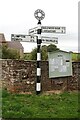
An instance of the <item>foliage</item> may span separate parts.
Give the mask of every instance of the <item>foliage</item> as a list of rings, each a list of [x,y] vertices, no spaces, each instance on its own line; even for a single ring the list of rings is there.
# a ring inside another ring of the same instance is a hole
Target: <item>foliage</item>
[[[58,46],[52,44],[48,46],[45,45],[41,47],[41,54],[42,60],[47,60],[48,56],[48,52],[50,52],[55,51],[60,49],[56,47]],[[31,60],[36,60],[37,58],[36,54],[37,56],[37,48],[36,48],[32,50],[31,55]]]
[[[37,58],[37,48],[34,48],[31,53],[31,60],[36,60]]]
[[[2,117],[7,119],[8,118],[77,118],[78,116],[79,109],[78,108],[78,97],[79,93],[75,92],[73,93],[72,91],[71,93],[67,92],[59,94],[55,94],[49,95],[41,94],[37,96],[38,95],[31,94],[33,95],[23,94],[16,94],[4,93],[7,91],[3,91],[2,96]]]
[[[24,53],[24,55],[23,59],[26,60],[31,60],[31,54],[29,53]]]
[[[4,45],[3,43],[1,47],[2,51],[2,57],[3,59],[7,57],[7,49],[8,47],[6,43],[4,43]]]
[[[77,59],[80,61],[80,53],[78,53]]]
[[[0,58],[2,58],[2,48],[0,44]]]
[[[80,53],[72,53],[72,60],[75,61],[80,61]]]
[[[19,59],[20,57],[20,55],[18,51],[17,50],[8,48],[8,47],[7,43],[6,43],[2,45],[2,59]]]
[[[43,60],[47,60],[48,59],[47,46],[45,45],[41,47],[41,59]]]
[[[47,51],[50,52],[52,52],[60,49],[56,47],[58,46],[51,44],[47,47]]]

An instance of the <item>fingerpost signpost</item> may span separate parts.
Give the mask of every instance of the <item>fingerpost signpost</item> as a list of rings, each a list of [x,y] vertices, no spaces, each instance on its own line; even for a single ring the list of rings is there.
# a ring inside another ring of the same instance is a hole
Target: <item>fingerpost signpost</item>
[[[65,27],[51,26],[41,26],[41,20],[43,20],[45,16],[44,10],[43,12],[41,9],[37,9],[34,13],[35,18],[38,20],[37,27],[30,29],[29,30],[29,35],[15,34],[11,34],[11,41],[27,42],[29,42],[37,43],[37,71],[36,86],[36,93],[37,95],[41,93],[41,87],[42,89],[41,82],[41,48],[40,50],[41,46],[41,43],[49,44],[54,43],[52,44],[57,44],[58,42],[58,38],[56,37],[52,37],[42,36],[41,33],[53,33],[64,34],[66,33],[66,29]]]
[[[42,41],[41,36],[41,29],[42,31],[41,26],[41,20],[44,19],[45,15],[45,13],[41,10],[39,9],[35,11],[34,15],[35,17],[38,21],[37,34],[37,74],[36,87],[36,94],[39,94],[41,91],[41,69],[40,65],[41,61],[41,53],[40,49]]]

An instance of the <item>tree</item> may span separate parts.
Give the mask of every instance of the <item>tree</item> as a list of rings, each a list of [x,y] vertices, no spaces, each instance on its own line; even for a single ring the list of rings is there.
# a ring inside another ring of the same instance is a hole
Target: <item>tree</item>
[[[55,51],[60,49],[56,47],[58,46],[51,44],[48,46],[45,45],[41,47],[41,59],[43,60],[47,60],[48,58],[48,52],[50,52]],[[37,58],[37,48],[36,48],[32,50],[31,55],[31,60],[36,60]]]
[[[5,43],[3,43],[2,46],[2,59],[6,59],[8,55],[7,52],[8,54],[8,45]]]
[[[41,47],[41,58],[42,60],[46,60],[47,58],[47,46],[45,45]],[[32,50],[31,55],[31,60],[36,60],[37,58],[37,48],[36,48]]]
[[[36,60],[37,58],[37,48],[34,48],[31,53],[31,60]]]
[[[31,53],[24,53],[24,55],[23,59],[26,60],[31,60]]]
[[[18,51],[17,50],[8,48],[8,47],[7,43],[2,44],[2,48],[1,46],[2,50],[2,59],[19,59],[20,57],[20,55]]]
[[[0,44],[0,58],[2,58],[2,48]]]
[[[57,50],[61,50],[58,48],[56,47],[58,46],[51,44],[47,47],[47,50],[48,52],[52,52]]]
[[[48,59],[47,46],[45,45],[41,47],[41,56],[42,60],[47,60]]]

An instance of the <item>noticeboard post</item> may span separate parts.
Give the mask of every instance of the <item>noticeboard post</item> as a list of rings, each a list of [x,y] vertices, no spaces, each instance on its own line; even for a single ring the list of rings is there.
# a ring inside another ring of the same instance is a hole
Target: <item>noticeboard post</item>
[[[54,52],[50,52],[48,53],[49,65],[49,78],[64,77],[68,76],[72,76],[72,63],[71,56],[72,56],[70,52],[69,53],[67,52],[60,51],[56,51]]]

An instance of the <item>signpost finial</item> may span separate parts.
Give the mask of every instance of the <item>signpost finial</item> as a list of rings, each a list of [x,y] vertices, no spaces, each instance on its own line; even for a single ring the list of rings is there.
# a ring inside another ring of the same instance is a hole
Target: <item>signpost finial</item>
[[[39,21],[43,20],[45,16],[44,10],[43,12],[41,9],[37,9],[34,14],[35,18]]]

